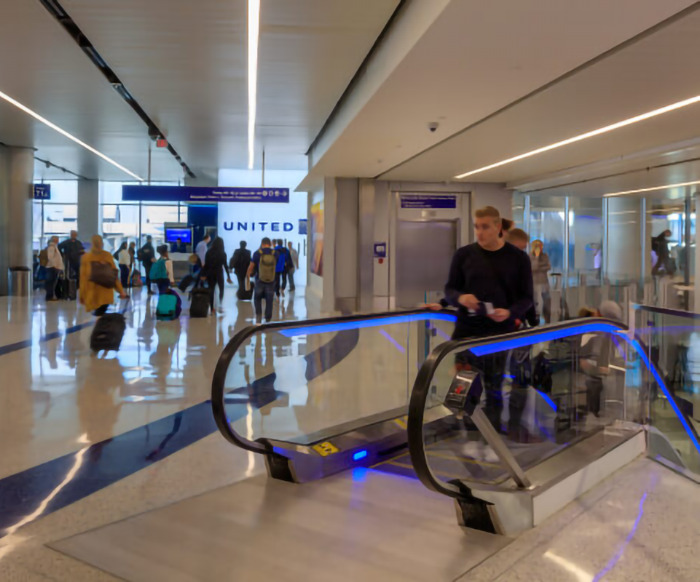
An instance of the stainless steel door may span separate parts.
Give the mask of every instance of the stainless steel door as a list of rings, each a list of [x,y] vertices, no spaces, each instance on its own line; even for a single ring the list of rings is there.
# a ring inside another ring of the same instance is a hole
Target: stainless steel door
[[[457,221],[430,221],[422,222],[398,221],[396,244],[396,285],[395,294],[397,306],[409,308],[424,302],[425,291],[437,291],[443,289],[446,282],[452,257],[457,247]]]

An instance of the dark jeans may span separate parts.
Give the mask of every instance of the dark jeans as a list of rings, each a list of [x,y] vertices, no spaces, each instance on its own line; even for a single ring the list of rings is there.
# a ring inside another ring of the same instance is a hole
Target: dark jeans
[[[214,309],[215,295],[215,286],[218,285],[219,287],[219,299],[221,304],[223,302],[224,292],[224,276],[221,270],[215,275],[208,275],[207,280],[209,289],[210,301],[210,306],[213,312]]]
[[[55,289],[59,273],[59,270],[55,268],[47,268],[46,271],[45,289],[46,291],[46,300],[50,300],[54,299],[55,293]]]
[[[294,270],[291,270],[286,274],[289,281],[289,285],[290,291],[294,291],[295,289],[294,274]]]
[[[109,307],[109,304],[105,304],[96,309],[93,313],[96,316],[101,316],[105,314]]]
[[[265,308],[265,319],[268,323],[272,318],[272,312],[276,283],[266,283],[258,280],[255,285],[254,292],[254,303],[256,316],[256,320],[260,322],[262,318],[262,300],[264,299],[266,303]]]
[[[80,261],[76,262],[69,262],[68,267],[68,275],[67,273],[68,278],[76,279],[76,288],[79,288],[80,274]]]
[[[120,278],[122,286],[125,290],[129,285],[129,267],[120,263],[119,267],[120,271]]]
[[[283,280],[283,273],[281,272],[276,272],[274,286],[274,292],[279,298],[280,294],[280,291],[284,289]]]
[[[170,289],[170,280],[168,279],[159,279],[154,281],[153,281],[157,286],[159,294],[163,294],[164,293]]]
[[[246,276],[245,273],[239,274],[241,273],[236,273],[237,280],[238,284],[238,288],[242,290],[245,289],[245,280]]]
[[[148,262],[144,262],[143,264],[145,271],[146,280],[145,282],[148,292],[151,293],[151,284],[152,282],[150,278],[150,274],[153,263]]]

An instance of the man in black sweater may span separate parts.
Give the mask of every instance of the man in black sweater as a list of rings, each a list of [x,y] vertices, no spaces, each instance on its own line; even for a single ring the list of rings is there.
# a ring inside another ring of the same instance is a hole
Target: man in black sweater
[[[499,211],[492,207],[488,206],[475,212],[474,228],[477,242],[461,248],[454,254],[445,291],[448,302],[459,309],[453,339],[459,339],[497,335],[515,331],[520,326],[533,303],[533,286],[530,260],[526,253],[504,241]],[[501,429],[502,394],[501,386],[507,352],[476,358],[467,351],[457,355],[457,367],[473,366],[481,370],[486,392],[486,414],[497,429]]]

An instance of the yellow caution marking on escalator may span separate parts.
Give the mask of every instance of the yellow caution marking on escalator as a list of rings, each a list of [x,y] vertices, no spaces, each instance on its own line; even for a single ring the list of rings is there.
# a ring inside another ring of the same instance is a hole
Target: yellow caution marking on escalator
[[[394,422],[396,424],[401,428],[405,430],[407,429],[407,422],[408,416],[403,416],[405,417],[395,419]]]
[[[338,448],[330,442],[326,441],[313,446],[312,448],[320,455],[324,457],[340,452]]]

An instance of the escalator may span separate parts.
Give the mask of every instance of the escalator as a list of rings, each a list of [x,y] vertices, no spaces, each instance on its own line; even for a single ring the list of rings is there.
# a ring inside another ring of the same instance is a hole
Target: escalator
[[[355,466],[372,466],[398,454],[406,454],[408,402],[415,375],[432,350],[451,336],[455,318],[454,313],[420,310],[411,310],[367,315],[352,315],[298,322],[292,321],[278,322],[246,328],[234,336],[224,350],[216,367],[212,387],[212,407],[218,428],[227,440],[245,450],[264,455],[269,474],[275,478],[298,483],[312,481]],[[442,411],[428,412],[429,417]]]
[[[212,386],[212,405],[217,425],[226,439],[241,448],[264,456],[270,477],[304,484],[357,466],[419,480],[430,489],[455,499],[460,524],[493,533],[513,535],[537,524],[647,450],[648,394],[669,392],[639,341],[631,338],[624,324],[599,318],[570,321],[496,337],[451,342],[454,313],[414,310],[338,317],[302,322],[280,322],[246,328],[233,337],[219,359]],[[684,427],[690,438],[698,442],[693,426]],[[678,449],[668,442],[669,452]]]

